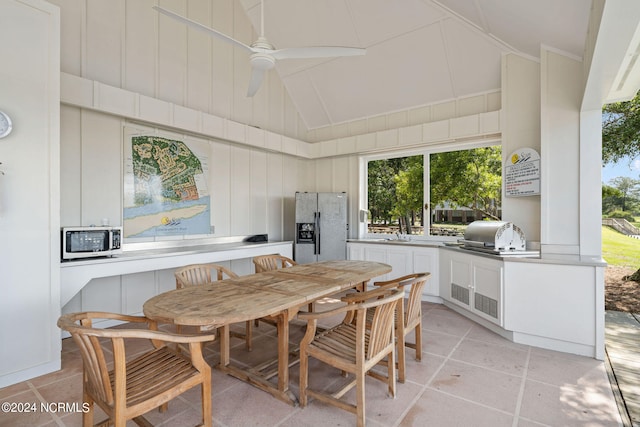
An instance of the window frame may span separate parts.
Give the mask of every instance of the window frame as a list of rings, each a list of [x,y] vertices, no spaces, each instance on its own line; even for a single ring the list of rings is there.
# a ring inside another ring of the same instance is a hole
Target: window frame
[[[413,149],[383,152],[359,156],[359,206],[360,212],[358,216],[359,221],[358,236],[362,239],[382,239],[395,238],[395,235],[386,233],[369,233],[367,225],[368,217],[368,164],[370,161],[423,155],[423,195],[422,216],[424,223],[424,230],[431,226],[431,215],[425,212],[425,206],[431,206],[430,197],[430,162],[424,160],[430,158],[431,154],[503,145],[500,140],[482,141],[475,140],[463,142],[439,144]],[[436,236],[428,234],[412,235],[410,240],[419,241],[456,242],[460,237]],[[502,169],[504,169],[504,152],[502,152]],[[501,187],[504,199],[504,180]]]

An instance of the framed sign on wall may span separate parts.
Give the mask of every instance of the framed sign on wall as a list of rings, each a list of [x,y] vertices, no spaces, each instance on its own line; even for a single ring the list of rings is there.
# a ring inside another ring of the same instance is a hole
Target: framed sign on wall
[[[505,163],[503,177],[505,185],[505,195],[509,197],[540,195],[540,156],[536,150],[529,148],[522,148],[513,152],[507,159]]]

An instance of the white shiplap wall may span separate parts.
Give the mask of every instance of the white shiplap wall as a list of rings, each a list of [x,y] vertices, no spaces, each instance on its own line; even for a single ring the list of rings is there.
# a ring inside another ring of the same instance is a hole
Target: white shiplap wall
[[[268,130],[294,138],[303,138],[307,131],[303,123],[276,73],[272,71],[254,98],[245,97],[251,71],[247,55],[226,43],[214,39],[154,11],[151,7],[157,4],[226,33],[239,40],[252,40],[256,37],[241,5],[233,0],[167,1],[146,0],[126,1],[52,0],[51,3],[61,6],[62,31],[61,38],[61,70],[66,73],[153,98]]]

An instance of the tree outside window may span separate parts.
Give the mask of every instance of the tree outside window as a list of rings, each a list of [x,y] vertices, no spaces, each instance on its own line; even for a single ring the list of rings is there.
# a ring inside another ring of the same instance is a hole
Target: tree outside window
[[[368,162],[367,187],[368,193],[369,233],[396,233],[420,235],[438,235],[463,236],[465,225],[475,220],[488,219],[501,219],[502,169],[501,146],[490,146],[447,152],[426,152],[420,155],[372,160]]]

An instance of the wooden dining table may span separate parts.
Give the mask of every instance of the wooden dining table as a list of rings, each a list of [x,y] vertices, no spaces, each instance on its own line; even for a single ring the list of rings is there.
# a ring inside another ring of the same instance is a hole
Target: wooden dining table
[[[392,271],[390,265],[369,261],[341,260],[297,265],[289,268],[253,274],[170,291],[158,295],[146,301],[143,307],[144,316],[160,322],[209,328],[220,327],[220,370],[248,382],[270,393],[281,400],[296,406],[298,400],[289,389],[289,323],[301,308],[316,300],[353,288],[362,289],[369,280]],[[230,363],[229,325],[261,318],[271,316],[277,318],[278,358],[271,365],[278,365],[275,373],[266,369],[268,364],[255,368],[241,368]],[[277,374],[277,385],[269,380]]]

